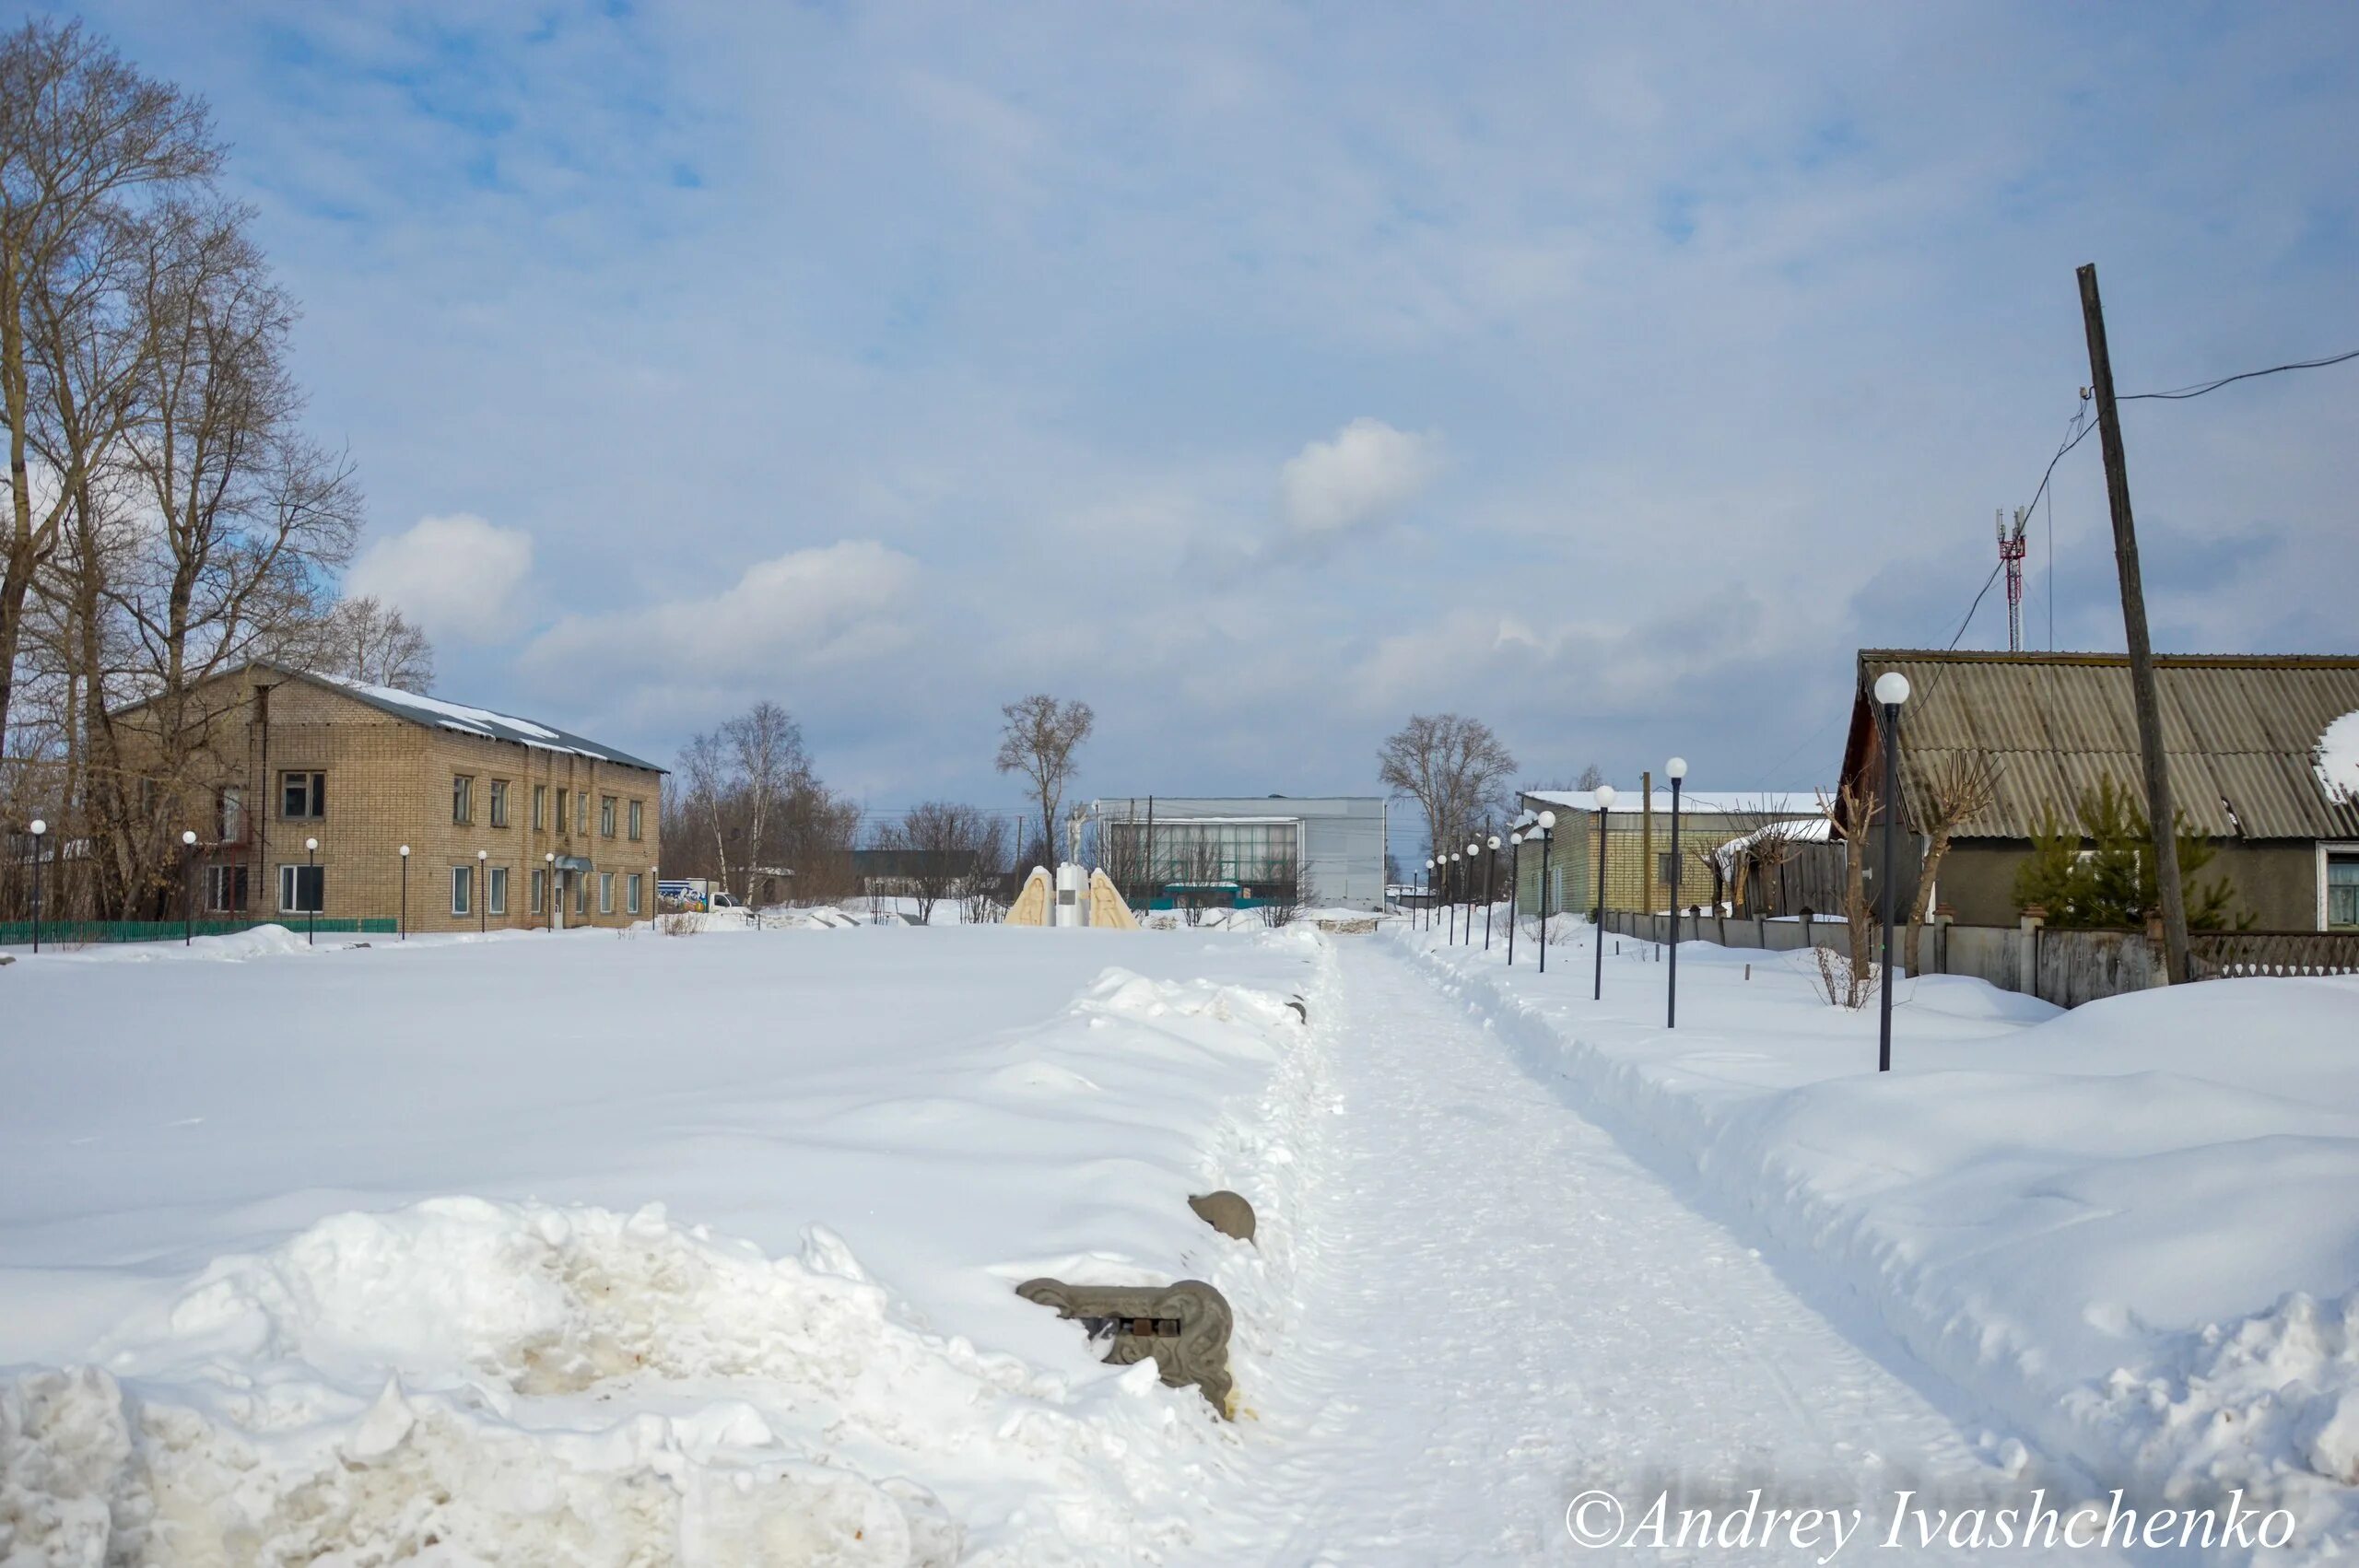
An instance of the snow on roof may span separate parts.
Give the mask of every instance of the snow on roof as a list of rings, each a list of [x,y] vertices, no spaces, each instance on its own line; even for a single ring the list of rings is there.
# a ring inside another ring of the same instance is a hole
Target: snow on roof
[[[583,756],[657,772],[665,771],[657,765],[557,729],[493,710],[447,701],[346,677],[308,671],[288,672],[344,692],[381,710],[428,726],[520,743],[535,749]]]
[[[1815,796],[1784,792],[1681,791],[1680,809],[1683,814],[1785,815],[1795,816],[1816,815],[1819,810]],[[1557,811],[1594,812],[1599,809],[1595,792],[1588,790],[1524,790],[1524,800],[1539,802]],[[1642,810],[1642,798],[1638,790],[1617,791],[1611,814],[1636,813]],[[1653,812],[1668,815],[1673,797],[1669,790],[1657,790],[1653,797]]]
[[[1832,822],[1822,813],[1810,818],[1769,823],[1723,843],[1713,851],[1714,859],[1724,867],[1731,866],[1737,858],[1760,842],[1773,837],[1792,843],[1824,843],[1831,841]]]
[[[2329,724],[2319,738],[2314,764],[2321,785],[2330,802],[2342,804],[2359,804],[2359,709],[2343,714]]]

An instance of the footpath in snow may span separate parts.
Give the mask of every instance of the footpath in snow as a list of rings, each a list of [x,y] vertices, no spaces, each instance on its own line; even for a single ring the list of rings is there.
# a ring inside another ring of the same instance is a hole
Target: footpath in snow
[[[1328,1116],[1308,1122],[1295,1153],[1304,1166],[1289,1353],[1264,1369],[1249,1443],[1258,1468],[1232,1504],[1251,1526],[1226,1562],[1397,1568],[1573,1562],[1970,1562],[1975,1552],[1940,1548],[1881,1549],[1897,1492],[1942,1508],[2004,1507],[2034,1490],[2021,1460],[1849,1341],[1784,1284],[1761,1257],[1568,1106],[1562,1070],[1532,1063],[1391,942],[1338,942],[1343,1012],[1323,1036]],[[1841,1511],[1798,1547],[1787,1527],[1775,1543],[1625,1553],[1582,1548],[1567,1530],[1568,1504],[1610,1495],[1637,1530],[1648,1501],[1669,1491],[1674,1509],[1738,1513],[1756,1488],[1765,1506]],[[2022,1561],[2107,1562],[2111,1553],[2013,1551]]]
[[[2359,981],[2348,979],[2235,980],[2124,996],[2066,1013],[1966,979],[1904,980],[1897,993],[1894,1073],[1874,1073],[1876,1015],[1828,1007],[1802,957],[1683,945],[1679,1028],[1664,1028],[1665,965],[1650,944],[1607,936],[1602,1000],[1591,1000],[1594,952],[1586,924],[1565,922],[1543,977],[1528,938],[1510,971],[1501,944],[1445,946],[1440,934],[1400,929],[1386,938],[1567,1100],[1769,1257],[1783,1276],[1860,1343],[1890,1343],[2097,1496],[2118,1487],[2146,1509],[2221,1507],[2232,1493],[2301,1521],[2289,1562],[2349,1553],[2359,1511]]]

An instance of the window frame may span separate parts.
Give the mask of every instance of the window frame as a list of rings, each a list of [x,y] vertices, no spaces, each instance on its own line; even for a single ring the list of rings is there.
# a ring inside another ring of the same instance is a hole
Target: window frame
[[[644,841],[644,800],[640,798],[633,798],[628,802],[628,837],[632,842]]]
[[[247,830],[242,785],[224,785],[216,791],[215,825],[217,841],[224,844],[243,843]]]
[[[557,787],[556,790],[556,830],[560,836],[570,832],[570,796],[572,792],[568,787]]]
[[[511,814],[509,798],[511,791],[510,780],[494,777],[487,781],[487,803],[489,827],[505,828],[511,825]]]
[[[2337,861],[2359,862],[2359,841],[2321,841],[2317,845],[2317,929],[2321,931],[2353,930],[2359,927],[2339,927],[2331,924],[2332,907],[2330,878],[2333,867]]]
[[[471,863],[461,863],[451,866],[451,912],[454,918],[474,915],[473,900],[475,866]]]
[[[574,895],[572,919],[586,919],[589,915],[589,873],[575,871],[571,875]]]
[[[616,873],[609,872],[600,872],[596,873],[598,880],[598,913],[603,916],[615,914],[614,884]]]
[[[250,902],[250,869],[243,861],[214,863],[205,867],[205,896],[206,912],[211,914],[236,915],[248,913]]]
[[[641,914],[643,907],[643,873],[633,872],[626,875],[626,888],[627,912],[629,916],[636,917]]]
[[[601,794],[599,811],[600,837],[611,839],[616,837],[618,796]]]
[[[453,825],[467,825],[473,824],[474,789],[475,775],[453,773],[452,778],[452,813],[451,819]]]
[[[324,801],[325,771],[317,769],[282,769],[279,774],[278,802],[282,822],[310,822],[325,820]],[[288,810],[291,780],[302,779],[306,809],[299,813],[290,813]]]
[[[536,783],[533,786],[531,824],[532,829],[536,832],[544,831],[546,824],[547,784]]]
[[[533,868],[530,876],[530,900],[529,914],[536,917],[542,915],[546,910],[547,869],[544,866]]]
[[[493,865],[486,864],[483,895],[487,915],[496,918],[505,918],[508,913],[508,884],[509,868],[504,865]]]
[[[304,862],[281,862],[278,869],[278,914],[323,914],[326,913],[324,891],[326,867]],[[307,872],[313,884],[311,895],[317,903],[308,906],[297,901],[303,896],[303,884]]]

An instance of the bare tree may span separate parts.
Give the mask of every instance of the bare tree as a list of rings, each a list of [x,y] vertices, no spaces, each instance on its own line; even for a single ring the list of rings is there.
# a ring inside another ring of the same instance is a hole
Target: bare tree
[[[1003,707],[1004,728],[995,760],[996,771],[1024,775],[1040,811],[1042,836],[1053,865],[1057,840],[1056,821],[1065,788],[1077,770],[1073,755],[1094,730],[1094,712],[1086,703],[1036,693]]]
[[[1926,839],[1924,858],[1907,919],[1904,952],[1907,973],[1918,974],[1919,940],[1940,866],[1959,827],[1989,809],[1998,796],[1999,770],[1996,762],[1985,752],[1975,750],[1945,754],[1925,775],[1919,796],[1919,827]]]
[[[1874,788],[1861,780],[1845,783],[1835,797],[1819,796],[1820,809],[1831,825],[1832,833],[1846,844],[1844,904],[1847,927],[1847,953],[1837,956],[1820,950],[1818,963],[1823,990],[1831,1003],[1856,1011],[1872,997],[1878,977],[1873,956],[1876,925],[1865,883],[1865,848],[1872,826],[1882,811]]]
[[[679,772],[686,781],[680,803],[690,817],[698,819],[710,834],[713,847],[716,878],[724,889],[728,886],[728,854],[725,821],[728,811],[727,760],[722,742],[716,733],[700,732],[692,737],[681,753]]]
[[[889,825],[877,836],[879,846],[898,851],[903,859],[900,881],[918,906],[919,923],[930,924],[934,907],[943,898],[958,897],[978,880],[981,868],[996,859],[1003,832],[998,822],[970,805],[937,801],[913,805],[898,823]]]
[[[118,274],[124,236],[154,201],[208,185],[222,158],[204,103],[140,74],[80,25],[34,18],[0,41],[0,417],[9,439],[6,557],[0,557],[0,737],[8,734],[26,606],[38,570],[53,555],[69,507],[88,503],[87,485],[129,416],[127,404],[109,394],[75,399],[88,417],[80,428],[44,443],[40,434],[55,402],[41,367],[58,367],[67,356],[52,333],[59,322],[72,322],[118,348],[140,336],[121,337],[120,316],[134,308]],[[123,354],[109,352],[92,362],[109,367],[96,385],[115,389],[131,369]],[[30,458],[45,443],[49,459],[37,471]]]
[[[433,648],[421,628],[408,621],[398,607],[383,603],[372,595],[346,599],[336,604],[321,626],[317,650],[310,663],[318,670],[385,687],[423,695],[429,693],[435,673]]]
[[[1438,848],[1464,842],[1470,831],[1485,820],[1507,813],[1507,782],[1516,767],[1514,758],[1485,722],[1455,714],[1417,715],[1384,742],[1379,752],[1379,778],[1391,790],[1414,798],[1426,815],[1429,843]]]
[[[722,727],[720,733],[730,754],[744,799],[748,841],[746,848],[747,902],[753,902],[753,868],[765,863],[774,819],[781,803],[798,790],[808,786],[813,776],[799,725],[776,703],[764,699]]]

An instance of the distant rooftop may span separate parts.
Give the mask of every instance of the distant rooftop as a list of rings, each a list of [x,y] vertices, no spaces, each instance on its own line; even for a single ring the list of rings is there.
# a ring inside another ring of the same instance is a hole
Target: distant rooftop
[[[660,773],[668,771],[658,765],[556,727],[481,708],[464,705],[344,677],[262,663],[260,667],[331,687],[391,715],[426,726],[514,743],[543,751],[579,755]]]

